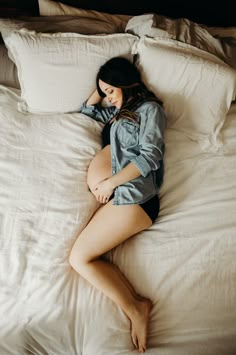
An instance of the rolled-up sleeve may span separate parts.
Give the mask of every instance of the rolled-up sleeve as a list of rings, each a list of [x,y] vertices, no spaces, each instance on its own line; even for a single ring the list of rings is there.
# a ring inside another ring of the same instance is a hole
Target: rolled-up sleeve
[[[115,106],[105,107],[101,106],[100,104],[90,105],[86,105],[87,100],[86,102],[83,103],[79,111],[79,112],[84,114],[92,118],[105,124],[106,123],[110,121],[118,112],[118,110]]]
[[[139,142],[140,148],[140,154],[131,160],[136,166],[140,172],[142,176],[146,177],[152,170],[158,170],[160,166],[160,162],[163,158],[165,147],[164,139],[165,123],[165,116],[163,108],[158,104],[154,102],[148,104],[146,111],[142,113],[140,124],[140,138]]]

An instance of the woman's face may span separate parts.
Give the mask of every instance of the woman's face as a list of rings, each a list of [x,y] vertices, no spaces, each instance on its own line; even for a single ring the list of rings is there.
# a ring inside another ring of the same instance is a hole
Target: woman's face
[[[123,101],[123,96],[122,89],[111,85],[104,82],[100,79],[99,80],[99,86],[101,90],[106,96],[108,100],[111,104],[112,106],[116,106],[119,110],[121,108]]]

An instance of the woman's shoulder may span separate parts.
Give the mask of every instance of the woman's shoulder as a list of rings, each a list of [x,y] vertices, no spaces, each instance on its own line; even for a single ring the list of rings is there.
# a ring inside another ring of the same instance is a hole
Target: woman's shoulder
[[[155,109],[162,110],[162,106],[158,101],[154,99],[152,99],[148,100],[143,101],[143,103],[139,106],[139,110],[142,111],[157,110]]]

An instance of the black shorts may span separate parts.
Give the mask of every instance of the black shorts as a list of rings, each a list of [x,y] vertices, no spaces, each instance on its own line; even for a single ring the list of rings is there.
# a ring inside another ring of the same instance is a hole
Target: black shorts
[[[139,204],[150,218],[152,221],[153,224],[154,222],[158,216],[160,208],[160,203],[158,195],[156,195],[144,203],[140,204]],[[114,199],[114,193],[110,196],[109,200],[111,200],[113,197]]]
[[[140,205],[150,218],[152,220],[153,224],[154,222],[158,216],[160,208],[160,203],[158,195],[156,195],[144,203]]]

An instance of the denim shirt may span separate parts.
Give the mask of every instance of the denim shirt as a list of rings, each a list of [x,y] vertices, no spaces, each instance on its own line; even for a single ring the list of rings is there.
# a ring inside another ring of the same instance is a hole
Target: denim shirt
[[[138,115],[137,123],[125,118],[121,118],[113,122],[110,133],[112,170],[110,174],[114,175],[131,162],[137,167],[140,172],[140,176],[116,187],[114,194],[113,204],[119,205],[128,204],[140,204],[145,202],[155,195],[159,193],[160,186],[157,182],[157,172],[160,167],[164,152],[165,145],[164,143],[165,115],[161,106],[156,101],[151,101],[142,103],[135,111]],[[105,124],[111,120],[119,111],[115,106],[105,107],[98,104],[94,105],[86,105],[86,101],[80,108],[80,112],[92,118]]]

